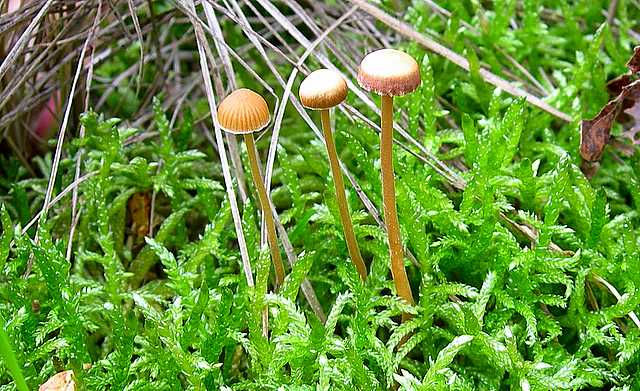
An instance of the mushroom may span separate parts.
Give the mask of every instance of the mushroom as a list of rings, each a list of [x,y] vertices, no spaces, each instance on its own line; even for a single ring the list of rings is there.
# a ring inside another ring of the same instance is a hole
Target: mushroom
[[[404,52],[392,49],[381,49],[368,54],[362,61],[359,68],[357,78],[358,82],[363,89],[381,95],[381,125],[380,148],[381,170],[383,193],[384,217],[388,236],[392,275],[397,293],[400,297],[410,304],[414,303],[413,296],[404,265],[404,258],[396,207],[392,149],[393,141],[393,97],[407,94],[414,91],[420,84],[420,73],[418,64],[413,58]]]
[[[337,198],[341,220],[349,254],[362,280],[366,280],[367,270],[360,251],[354,231],[348,207],[343,178],[340,168],[330,122],[330,109],[342,103],[346,97],[348,89],[345,81],[340,73],[326,69],[319,69],[309,74],[300,85],[299,94],[302,105],[309,109],[320,111],[323,131]]]
[[[275,270],[276,288],[280,287],[284,281],[284,268],[278,245],[274,221],[270,202],[258,163],[257,151],[253,134],[265,128],[270,123],[270,114],[268,106],[264,98],[252,90],[242,88],[234,91],[221,102],[217,111],[217,117],[221,127],[227,132],[238,135],[243,135],[249,158],[252,177],[257,190],[261,209],[265,219],[268,240],[271,252],[272,261]]]

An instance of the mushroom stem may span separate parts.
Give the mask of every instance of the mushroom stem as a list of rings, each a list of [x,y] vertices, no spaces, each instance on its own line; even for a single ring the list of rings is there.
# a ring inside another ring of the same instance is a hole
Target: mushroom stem
[[[337,201],[339,207],[340,215],[349,254],[354,265],[359,273],[362,280],[365,281],[367,277],[367,270],[358,245],[350,215],[347,202],[343,178],[340,168],[330,122],[330,116],[329,109],[321,110],[321,119],[326,146],[335,187]]]
[[[388,236],[391,266],[392,275],[396,289],[398,295],[408,303],[413,305],[414,302],[411,289],[406,272],[404,264],[404,258],[396,206],[392,148],[393,144],[393,97],[382,95],[380,152],[383,194],[384,216]],[[409,317],[403,314],[403,319]]]
[[[252,133],[244,134],[244,140],[247,147],[253,181],[258,193],[261,209],[265,220],[267,235],[272,257],[272,261],[275,270],[276,286],[276,290],[281,286],[284,281],[284,268],[278,245],[274,221],[271,207],[262,176],[258,165],[257,152],[254,138]]]

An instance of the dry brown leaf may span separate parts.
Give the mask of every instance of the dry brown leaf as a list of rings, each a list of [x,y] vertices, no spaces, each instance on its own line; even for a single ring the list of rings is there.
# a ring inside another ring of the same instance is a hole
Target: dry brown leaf
[[[593,119],[581,121],[581,132],[580,153],[583,159],[590,162],[595,162],[601,159],[604,148],[609,141],[610,137],[610,131],[613,123],[619,111],[620,104],[617,99],[608,103]]]
[[[611,80],[607,84],[607,89],[611,97],[614,97],[618,95],[622,92],[622,89],[633,81],[631,74],[624,74]]]
[[[631,123],[628,127],[633,133],[629,134],[625,132],[626,136],[635,142],[635,135],[640,129],[640,80],[636,80],[636,73],[640,72],[640,45],[634,49],[634,53],[627,65],[631,73],[622,75],[610,81],[607,85],[607,89],[614,98],[609,101],[594,118],[587,120],[582,120],[580,128],[581,132],[580,153],[583,159],[588,162],[597,162],[601,159],[605,147],[611,140],[610,132],[614,122]]]
[[[625,107],[630,107],[624,113],[630,114],[629,110],[633,110],[637,113],[636,103],[640,97],[640,79],[625,86],[617,97],[607,103],[599,113],[593,119],[581,121],[581,135],[580,152],[583,159],[587,161],[594,162],[600,160],[605,146],[609,143],[611,127]]]
[[[73,370],[68,370],[66,371],[60,372],[53,376],[43,384],[39,387],[39,391],[76,391],[75,383],[73,377]]]
[[[632,73],[636,73],[640,72],[640,46],[636,46],[634,49],[634,53],[630,60],[626,64]]]

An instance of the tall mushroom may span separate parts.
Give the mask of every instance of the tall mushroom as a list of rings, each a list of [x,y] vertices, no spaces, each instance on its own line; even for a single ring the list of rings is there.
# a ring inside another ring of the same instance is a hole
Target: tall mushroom
[[[348,207],[343,178],[340,168],[330,122],[330,109],[342,103],[346,97],[348,89],[344,78],[337,72],[326,69],[319,69],[309,74],[301,84],[299,91],[300,101],[306,108],[320,111],[322,126],[332,174],[334,182],[339,211],[349,255],[362,280],[366,280],[367,270],[358,245]]]
[[[221,127],[226,131],[235,134],[244,136],[244,140],[247,148],[253,180],[258,193],[261,209],[265,219],[268,240],[271,252],[272,261],[275,270],[276,288],[280,287],[284,281],[284,268],[278,245],[275,226],[270,202],[260,170],[258,163],[257,151],[253,134],[265,128],[270,123],[270,114],[268,106],[263,97],[251,90],[242,88],[234,91],[221,102],[217,111],[217,117]]]
[[[393,141],[393,97],[407,94],[414,91],[420,85],[420,73],[418,64],[412,57],[405,53],[394,49],[381,49],[368,54],[362,61],[359,68],[357,78],[358,82],[363,89],[381,95],[381,125],[380,148],[381,170],[383,192],[384,218],[387,228],[392,274],[397,294],[409,304],[414,304],[413,296],[404,265],[404,258],[396,207],[392,149]]]

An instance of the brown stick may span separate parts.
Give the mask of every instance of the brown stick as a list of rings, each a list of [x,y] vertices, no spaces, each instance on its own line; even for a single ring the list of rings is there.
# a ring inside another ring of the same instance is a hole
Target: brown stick
[[[272,257],[272,262],[274,266],[276,281],[275,280],[276,290],[281,286],[284,281],[284,268],[278,245],[274,221],[270,204],[266,189],[258,166],[257,151],[253,134],[249,133],[244,135],[244,140],[247,147],[251,170],[254,183],[258,193],[261,209],[264,216],[267,232],[267,236]]]
[[[414,304],[411,288],[409,283],[404,264],[404,256],[400,234],[400,230],[396,207],[395,189],[392,151],[393,141],[393,97],[382,95],[380,153],[383,194],[384,216],[385,223],[387,227],[392,275],[396,289],[398,295],[409,304]],[[403,320],[408,319],[408,314],[403,314]]]
[[[349,254],[354,265],[358,271],[362,280],[365,281],[367,277],[367,270],[358,245],[348,207],[343,179],[338,160],[330,122],[330,114],[328,109],[321,111],[321,118],[324,136],[331,170],[334,181],[336,196],[339,208],[341,220]]]

